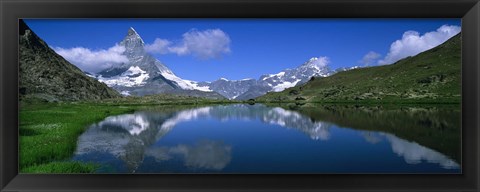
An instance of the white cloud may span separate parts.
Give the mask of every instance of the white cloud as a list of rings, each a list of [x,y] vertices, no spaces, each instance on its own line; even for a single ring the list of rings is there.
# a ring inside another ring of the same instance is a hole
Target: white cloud
[[[376,144],[382,141],[382,139],[378,133],[369,131],[362,131],[361,134],[367,142],[372,144]]]
[[[121,54],[125,51],[125,47],[118,45],[116,45],[106,50],[105,49],[95,50],[91,50],[87,48],[80,47],[76,47],[68,49],[57,47],[53,48],[55,52],[63,57],[67,60],[81,69],[81,70],[93,73],[99,72],[112,66],[117,64],[124,63],[129,61],[127,57]]]
[[[218,58],[223,54],[230,53],[230,43],[231,41],[229,37],[226,33],[219,29],[211,29],[200,31],[193,29],[188,32],[183,34],[182,37],[183,37],[181,41],[175,44],[168,40],[157,38],[152,44],[148,44],[144,47],[148,52],[153,53],[165,54],[172,53],[183,56],[184,55],[192,55],[199,58],[203,59]]]
[[[324,57],[314,58],[309,61],[311,61],[310,63],[315,65],[319,67],[319,68],[323,68],[327,66],[330,62],[329,58],[324,56],[322,56]]]
[[[145,45],[145,49],[147,52],[156,53],[165,54],[169,53],[169,47],[172,43],[169,41],[164,39],[156,38],[153,43],[154,44],[149,44]]]
[[[381,56],[380,54],[373,51],[368,52],[359,62],[359,63],[366,65],[364,66],[368,66],[376,63]]]
[[[154,157],[156,161],[160,163],[163,161],[171,160],[179,156],[183,156],[184,161],[184,165],[188,167],[205,169],[220,170],[226,167],[230,162],[232,158],[231,156],[232,148],[230,145],[227,145],[221,141],[204,140],[200,140],[194,145],[190,145],[180,144],[176,146],[172,147],[167,147],[149,148],[146,152],[146,156],[150,156]]]
[[[384,59],[378,61],[378,64],[382,65],[387,64],[391,64],[399,60],[409,56],[413,56],[419,53],[435,47],[439,45],[460,32],[461,30],[460,26],[448,25],[443,25],[435,31],[429,32],[422,35],[416,31],[407,31],[403,34],[402,39],[396,41],[391,44],[390,49],[388,53]]]

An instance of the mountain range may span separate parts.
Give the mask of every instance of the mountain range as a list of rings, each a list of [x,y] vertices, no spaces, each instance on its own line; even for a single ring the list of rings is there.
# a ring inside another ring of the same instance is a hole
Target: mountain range
[[[258,97],[269,92],[276,92],[305,83],[313,76],[326,77],[338,71],[330,71],[326,65],[321,62],[323,58],[312,58],[297,68],[287,69],[275,74],[264,74],[257,79],[249,78],[238,80],[230,80],[222,78],[212,82],[200,82],[182,79],[160,61],[154,57],[145,50],[145,43],[138,33],[133,28],[129,29],[124,39],[117,44],[126,48],[122,54],[128,58],[128,62],[122,63],[94,74],[82,71],[54,51],[20,19],[19,59],[20,67],[20,85],[19,90],[21,98],[28,97],[33,97],[49,101],[62,101],[93,100],[120,97],[120,94],[125,96],[132,95],[139,96],[152,95],[164,93],[176,95],[203,97],[213,99],[230,99],[245,100]]]
[[[224,98],[241,100],[245,100],[258,97],[272,91],[275,92],[281,91],[287,88],[306,83],[312,76],[325,77],[337,72],[329,70],[327,66],[321,62],[324,58],[312,58],[298,67],[293,69],[286,69],[278,73],[262,75],[258,79],[248,78],[240,80],[230,80],[222,78],[212,82],[199,82],[190,80],[186,80],[179,77],[165,65],[146,51],[144,41],[134,29],[130,28],[125,38],[118,44],[125,47],[124,55],[128,58],[129,62],[112,67],[95,74],[87,74],[95,78],[113,88],[124,95],[133,95],[140,96],[164,93],[170,93],[182,95],[197,96],[212,98]]]

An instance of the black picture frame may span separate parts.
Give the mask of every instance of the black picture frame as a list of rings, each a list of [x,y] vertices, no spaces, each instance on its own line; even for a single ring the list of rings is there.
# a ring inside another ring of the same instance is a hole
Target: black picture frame
[[[480,4],[478,0],[300,0],[238,0],[143,0],[139,1],[131,0],[118,1],[100,0],[37,0],[0,0],[1,21],[0,26],[1,47],[0,84],[0,191],[7,191],[473,191],[479,191],[480,165],[480,130],[479,102],[480,94]],[[292,175],[256,174],[237,175],[233,174],[195,174],[191,175],[175,174],[150,175],[116,174],[85,175],[77,174],[64,175],[50,174],[18,174],[18,25],[18,20],[22,18],[200,18],[361,18],[462,18],[462,174],[296,174]]]

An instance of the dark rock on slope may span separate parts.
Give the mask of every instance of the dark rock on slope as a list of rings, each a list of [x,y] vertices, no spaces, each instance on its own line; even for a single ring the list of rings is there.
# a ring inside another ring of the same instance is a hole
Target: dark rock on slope
[[[23,20],[20,20],[19,29],[19,89],[20,99],[31,98],[35,98],[47,101],[67,101],[90,100],[98,100],[102,99],[120,97],[119,93],[93,78],[86,76],[80,69],[73,65],[56,53],[25,24]]]

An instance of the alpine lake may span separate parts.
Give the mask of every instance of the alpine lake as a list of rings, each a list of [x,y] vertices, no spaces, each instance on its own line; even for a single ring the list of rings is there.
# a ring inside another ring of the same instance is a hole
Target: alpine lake
[[[459,105],[409,106],[379,106],[311,104],[297,105],[230,104],[226,105],[196,106],[162,106],[139,110],[132,113],[110,116],[99,122],[93,124],[78,138],[77,147],[71,161],[99,164],[98,173],[230,173],[234,174],[249,173],[271,174],[284,173],[314,173],[318,174],[355,173],[461,173],[461,111]]]

